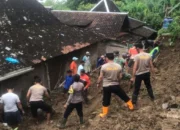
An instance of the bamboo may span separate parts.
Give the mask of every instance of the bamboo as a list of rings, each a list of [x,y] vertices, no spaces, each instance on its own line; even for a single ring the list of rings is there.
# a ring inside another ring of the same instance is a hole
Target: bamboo
[[[50,82],[49,71],[48,64],[46,62],[45,64],[47,77],[48,85],[49,90],[51,91]]]

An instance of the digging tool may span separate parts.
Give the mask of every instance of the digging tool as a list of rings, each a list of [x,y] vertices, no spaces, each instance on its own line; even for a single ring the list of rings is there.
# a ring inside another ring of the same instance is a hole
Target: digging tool
[[[62,76],[61,76],[56,84],[54,88],[55,90],[58,86],[58,85],[60,82],[62,78]]]
[[[91,72],[90,75],[91,77],[91,75],[102,67],[102,65],[100,66]]]
[[[65,79],[64,81],[56,88],[61,88],[65,82]]]
[[[156,57],[153,62],[155,64],[157,62],[160,55],[160,52]]]

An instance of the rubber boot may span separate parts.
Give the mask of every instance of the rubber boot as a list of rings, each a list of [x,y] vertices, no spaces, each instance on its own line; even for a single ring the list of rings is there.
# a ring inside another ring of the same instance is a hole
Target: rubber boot
[[[129,109],[132,110],[134,109],[134,106],[131,100],[127,101],[129,102],[126,102],[128,106]]]
[[[67,121],[68,120],[64,118],[60,126],[60,129],[64,129]]]
[[[152,101],[154,101],[154,96],[152,88],[147,90],[150,98],[151,98]]]
[[[102,112],[99,116],[102,118],[106,117],[108,113],[109,109],[108,107],[102,107]]]
[[[83,117],[80,117],[80,124],[84,124],[84,122]]]
[[[133,94],[132,99],[132,103],[135,104],[136,104],[138,98],[139,97]]]

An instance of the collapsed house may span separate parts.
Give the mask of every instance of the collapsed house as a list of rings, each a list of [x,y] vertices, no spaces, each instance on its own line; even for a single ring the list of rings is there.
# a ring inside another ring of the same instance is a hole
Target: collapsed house
[[[126,48],[126,43],[134,43],[134,42],[144,38],[156,38],[156,33],[154,30],[150,29],[142,22],[128,17],[128,13],[112,12],[87,12],[65,11],[48,11],[39,3],[35,0],[1,0],[0,3],[0,54],[1,52],[0,61],[1,61],[0,68],[0,95],[5,92],[5,91],[8,86],[12,86],[15,88],[15,92],[20,96],[23,101],[28,88],[32,85],[34,75],[39,75],[42,79],[43,83],[47,88],[52,89],[58,85],[63,81],[64,75],[69,68],[69,65],[73,56],[81,58],[85,53],[87,51],[91,52],[92,63],[95,63],[98,56],[107,52],[107,45],[112,45],[116,46],[120,43],[124,46],[118,46],[120,48]],[[7,58],[17,59],[18,63],[13,63],[6,61]]]

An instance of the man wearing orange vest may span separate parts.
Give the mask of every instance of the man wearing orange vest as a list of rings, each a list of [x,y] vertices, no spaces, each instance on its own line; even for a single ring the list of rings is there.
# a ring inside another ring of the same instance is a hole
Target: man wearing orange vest
[[[128,63],[128,72],[129,70],[133,65],[134,63],[134,58],[138,53],[138,52],[135,46],[131,47],[133,48],[130,48],[128,52],[130,56],[130,59]]]
[[[78,74],[77,73],[77,62],[78,58],[77,57],[73,57],[72,60],[73,60],[70,65],[70,70],[72,71],[72,75]]]

